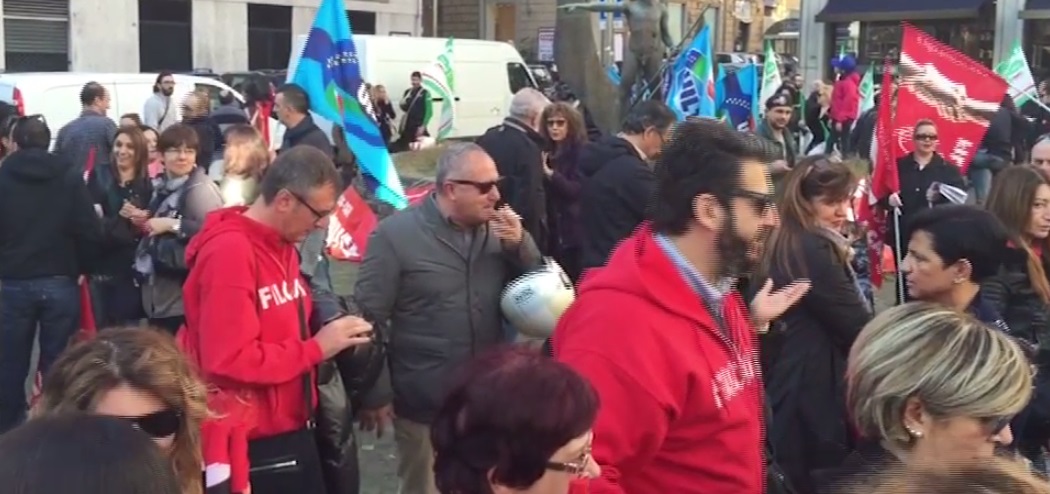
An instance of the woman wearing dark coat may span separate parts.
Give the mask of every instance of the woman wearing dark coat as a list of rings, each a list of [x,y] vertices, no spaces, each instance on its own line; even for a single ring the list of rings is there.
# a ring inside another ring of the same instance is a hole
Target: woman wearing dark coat
[[[851,241],[842,234],[857,180],[846,165],[833,162],[823,155],[803,159],[785,178],[780,206],[781,226],[773,238],[756,279],[769,278],[777,288],[800,279],[809,279],[812,287],[799,303],[783,315],[770,333],[762,337],[762,360],[768,402],[772,411],[772,420],[767,426],[767,433],[777,461],[792,485],[800,492],[813,492],[815,471],[838,467],[854,446],[845,408],[845,375],[848,352],[860,330],[872,318],[872,309],[850,265]]]
[[[1024,341],[1035,349],[1035,358],[1038,369],[1034,394],[1027,410],[1014,423],[1015,444],[1020,452],[1034,462],[1046,464],[1041,450],[1050,439],[1050,381],[1046,378],[1050,369],[1050,282],[1047,277],[1050,267],[1046,249],[1050,228],[1050,179],[1040,170],[1030,167],[1010,167],[997,174],[985,207],[1002,221],[1014,239],[1002,261],[998,274],[982,282],[980,291],[984,300],[1002,315],[1011,335]]]
[[[546,107],[541,117],[542,124],[541,133],[548,143],[544,167],[549,236],[547,249],[574,282],[578,279],[581,269],[579,263],[580,256],[579,199],[581,185],[578,164],[580,151],[587,142],[587,132],[581,113],[567,102],[556,102]]]
[[[103,227],[103,242],[90,279],[93,306],[97,325],[103,327],[137,324],[144,314],[140,292],[133,267],[136,249],[145,232],[130,219],[131,208],[146,209],[152,193],[152,185],[147,173],[149,157],[148,146],[143,132],[136,127],[124,127],[119,129],[114,139],[113,157],[106,166],[111,166],[111,173],[102,176],[94,170],[89,175],[87,186]]]

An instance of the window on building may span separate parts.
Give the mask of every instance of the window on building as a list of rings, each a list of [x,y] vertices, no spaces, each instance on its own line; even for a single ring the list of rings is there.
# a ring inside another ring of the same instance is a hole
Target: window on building
[[[347,14],[353,34],[376,34],[376,13],[369,11],[348,10]]]
[[[140,71],[145,72],[172,71],[177,72],[190,72],[193,68],[192,39],[192,0],[138,0],[139,14]]]
[[[535,87],[528,70],[525,66],[519,63],[508,63],[507,68],[510,90],[512,94],[516,93],[520,90],[529,87]]]
[[[668,2],[667,9],[668,31],[674,43],[680,43],[686,31],[689,27],[687,24],[686,7],[684,3],[678,3]]]
[[[20,71],[69,71],[69,0],[4,0],[3,5],[3,13],[5,52],[5,64],[7,72]]]
[[[248,3],[248,70],[277,69],[287,67],[290,57],[292,40],[292,7]]]

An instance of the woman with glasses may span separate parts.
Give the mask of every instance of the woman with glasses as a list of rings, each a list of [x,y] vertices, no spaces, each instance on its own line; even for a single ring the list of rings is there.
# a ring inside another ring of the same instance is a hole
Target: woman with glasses
[[[162,328],[174,334],[185,321],[182,297],[182,285],[189,270],[186,264],[186,247],[190,240],[201,228],[206,214],[223,206],[222,197],[216,184],[207,176],[207,172],[197,164],[198,136],[192,128],[182,124],[176,124],[167,128],[160,136],[158,146],[163,158],[164,173],[154,180],[152,197],[148,209],[129,207],[122,210],[121,214],[143,229],[147,236],[138,245],[134,267],[140,280],[144,310],[152,325]]]
[[[146,208],[152,195],[152,184],[148,174],[148,144],[142,131],[138,127],[126,126],[118,129],[113,145],[112,158],[102,164],[111,168],[107,174],[100,174],[98,169],[92,171],[88,178],[88,189],[91,194],[96,213],[101,218],[103,229],[103,243],[91,279],[92,294],[94,299],[96,323],[101,326],[130,325],[137,324],[143,316],[141,293],[133,268],[136,249],[145,232],[133,223],[128,213]]]
[[[852,241],[844,235],[858,179],[845,164],[829,160],[826,155],[804,158],[785,176],[778,205],[781,224],[770,240],[756,279],[769,278],[777,288],[801,279],[811,279],[811,289],[776,322],[771,333],[761,337],[766,389],[773,416],[767,432],[778,462],[793,485],[804,493],[813,491],[811,476],[813,471],[834,467],[852,450],[852,436],[846,423],[843,376],[849,349],[860,330],[871,319],[872,309],[851,265]]]
[[[579,256],[579,198],[581,186],[578,164],[580,153],[587,142],[587,131],[581,114],[569,103],[555,102],[545,108],[541,116],[540,134],[546,141],[547,147],[543,164],[547,204],[548,228],[551,233],[545,251],[550,252],[574,282],[578,279],[580,273]]]
[[[32,418],[82,412],[119,417],[151,437],[170,460],[179,479],[182,494],[198,494],[202,492],[201,472],[203,460],[200,438],[202,422],[206,416],[206,389],[170,335],[151,329],[131,328],[115,328],[102,331],[97,338],[73,346],[57,360],[43,381],[42,393],[32,411]]]
[[[861,438],[857,451],[849,456],[841,468],[825,472],[821,481],[821,492],[850,492],[844,488],[863,483],[873,474],[903,464],[921,466],[941,466],[963,461],[992,458],[998,449],[1014,441],[1009,420],[1026,406],[1031,394],[1032,369],[1022,349],[1010,337],[972,317],[951,308],[929,303],[910,303],[883,311],[862,330],[850,352],[846,376],[847,388],[847,409]]]
[[[587,381],[568,367],[531,350],[519,347],[488,352],[460,368],[460,381],[451,387],[429,430],[434,452],[434,472],[437,489],[443,494],[567,494],[575,480],[598,477],[600,470],[590,454],[593,437],[591,429],[596,419],[599,404],[597,394]]]
[[[946,161],[938,151],[939,138],[937,128],[932,121],[923,119],[917,122],[913,130],[914,151],[899,159],[897,163],[900,190],[881,200],[879,205],[890,211],[889,215],[886,242],[894,250],[896,260],[904,257],[904,252],[897,252],[896,237],[896,224],[903,228],[915,214],[931,207],[950,202],[945,196],[939,193],[939,187],[933,184],[942,184],[965,190],[965,183],[958,167]],[[899,210],[900,214],[896,222],[893,210]],[[901,236],[902,249],[907,242],[907,238]]]

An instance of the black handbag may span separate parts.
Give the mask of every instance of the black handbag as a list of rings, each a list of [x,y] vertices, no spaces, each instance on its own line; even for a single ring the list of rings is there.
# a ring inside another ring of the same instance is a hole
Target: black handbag
[[[252,494],[327,494],[320,457],[315,436],[315,410],[313,406],[313,388],[311,374],[308,370],[301,378],[305,405],[308,412],[308,420],[301,429],[272,436],[249,441],[248,450],[250,465],[249,471]],[[305,341],[309,336],[302,299],[297,300],[301,336]]]

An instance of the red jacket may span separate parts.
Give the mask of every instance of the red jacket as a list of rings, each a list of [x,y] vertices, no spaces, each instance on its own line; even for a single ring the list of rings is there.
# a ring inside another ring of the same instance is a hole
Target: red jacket
[[[741,296],[736,291],[727,296],[723,313],[729,338],[723,336],[712,317],[646,226],[620,244],[605,267],[591,270],[581,284],[578,297],[558,323],[553,340],[556,357],[586,377],[597,390],[601,405],[594,431],[593,455],[602,469],[602,478],[590,482],[590,493],[673,494],[762,494],[764,487],[764,470],[762,424],[762,389],[755,336]],[[581,486],[574,486],[573,492],[584,492]]]
[[[208,406],[215,416],[203,431],[204,450],[214,455],[230,450],[234,480],[247,474],[238,470],[247,462],[244,444],[227,445],[233,438],[250,439],[270,436],[302,428],[309,417],[300,377],[322,361],[322,352],[315,340],[302,340],[298,305],[301,300],[307,322],[311,311],[311,299],[307,284],[299,270],[300,261],[295,245],[284,241],[274,230],[243,215],[244,206],[219,210],[209,214],[202,229],[192,240],[186,250],[190,274],[183,287],[186,324],[178,335],[179,343],[191,360],[195,361],[209,387]],[[207,462],[221,462],[221,458],[206,458]]]
[[[858,118],[860,98],[859,90],[860,76],[854,71],[840,78],[833,86],[830,105],[829,114],[830,119],[834,122],[843,123],[847,121],[852,121]],[[844,129],[844,131],[849,131],[849,129]]]

